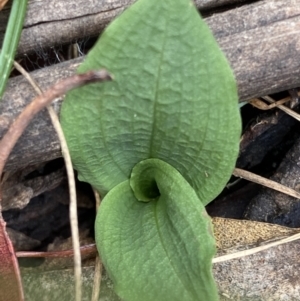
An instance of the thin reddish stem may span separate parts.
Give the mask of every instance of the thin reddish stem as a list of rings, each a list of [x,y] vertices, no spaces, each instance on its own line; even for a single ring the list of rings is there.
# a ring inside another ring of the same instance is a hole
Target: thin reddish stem
[[[16,252],[16,255],[18,258],[23,257],[30,258],[28,257],[39,258],[57,258],[68,257],[72,257],[74,256],[74,252],[71,248],[70,250],[54,251],[42,252],[22,251]],[[81,246],[80,249],[81,255],[96,255],[97,253],[96,245],[95,244],[91,244],[89,245]]]

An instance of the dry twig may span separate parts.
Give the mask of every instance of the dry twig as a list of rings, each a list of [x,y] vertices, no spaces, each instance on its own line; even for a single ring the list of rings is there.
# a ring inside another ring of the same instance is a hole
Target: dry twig
[[[69,257],[73,257],[74,255],[74,251],[72,248],[71,250],[53,251],[42,252],[26,251],[20,251],[16,252],[16,256],[19,258],[56,258]],[[97,253],[96,245],[94,244],[88,244],[90,245],[85,245],[80,247],[80,251],[82,255],[96,255]]]
[[[291,109],[283,105],[278,105],[277,107],[283,111],[287,114],[294,118],[298,121],[300,121],[300,115]],[[276,104],[276,101],[270,97],[268,96],[264,96],[263,99],[272,104]],[[291,100],[291,97],[287,97],[281,100],[282,101],[286,101],[286,102]],[[297,94],[300,95],[300,92]]]
[[[265,178],[250,172],[238,168],[234,168],[233,175],[247,180],[264,186],[278,191],[286,194],[295,198],[300,199],[300,193],[290,188],[271,180]]]
[[[50,104],[46,106],[54,128],[58,136],[60,142],[61,148],[65,163],[67,173],[69,189],[70,201],[70,225],[72,236],[72,241],[74,253],[74,266],[75,282],[76,300],[80,301],[82,295],[81,288],[82,286],[81,281],[82,275],[81,260],[80,245],[78,225],[77,210],[77,203],[76,188],[73,168],[69,151],[65,137],[58,118],[55,111]],[[39,96],[43,92],[35,81],[25,69],[19,64],[15,60],[14,66],[29,82],[35,90]]]
[[[106,70],[102,70],[98,71],[90,71],[85,73],[72,76],[61,81],[51,87],[41,95],[37,96],[21,113],[12,124],[0,142],[0,174],[2,174],[5,163],[11,151],[19,138],[33,117],[42,109],[51,103],[55,99],[63,95],[72,89],[85,85],[85,84],[102,81],[111,80],[111,77]],[[79,282],[76,281],[76,296],[77,300],[81,300],[81,281],[80,277],[81,271],[81,263],[77,264],[76,262],[75,267],[76,279],[78,279],[78,273],[79,275]],[[79,246],[73,246],[76,258],[80,258],[80,251]],[[76,204],[75,202],[75,209],[77,212]],[[72,212],[72,216],[74,216],[74,212]],[[70,211],[72,206],[70,204]],[[75,224],[77,221],[77,216],[76,218]],[[73,232],[72,237],[73,239],[74,233]],[[78,232],[78,226],[76,227]]]
[[[226,261],[234,259],[243,257],[257,253],[268,249],[275,246],[294,241],[300,239],[300,233],[288,237],[274,242],[272,242],[262,246],[256,247],[238,252],[213,258],[212,262],[215,263]]]
[[[92,298],[91,300],[94,301],[99,301],[101,283],[102,273],[102,264],[99,255],[96,255],[95,264],[94,281],[93,285]],[[99,193],[93,188],[94,193],[96,201],[96,210],[97,212],[100,206],[101,202],[101,201]]]

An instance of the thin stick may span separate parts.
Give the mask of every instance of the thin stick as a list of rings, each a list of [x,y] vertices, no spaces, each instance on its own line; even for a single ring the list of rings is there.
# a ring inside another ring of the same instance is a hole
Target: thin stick
[[[243,257],[257,253],[268,249],[272,247],[276,246],[290,242],[300,239],[300,233],[288,237],[274,242],[272,242],[266,245],[238,252],[231,254],[221,256],[214,258],[213,258],[212,262],[215,263],[222,262],[234,259]]]
[[[41,89],[38,85],[37,83],[27,71],[16,61],[14,61],[13,64],[15,69],[19,71],[26,79],[34,89],[37,94],[40,95],[42,94],[42,90]]]
[[[70,225],[71,229],[72,241],[74,253],[74,270],[75,282],[76,300],[80,301],[82,296],[82,280],[81,282],[82,275],[81,260],[80,245],[78,224],[77,211],[77,201],[75,179],[74,172],[69,151],[65,137],[58,118],[54,110],[51,105],[47,105],[47,109],[49,113],[52,123],[57,134],[60,142],[61,148],[65,163],[67,174],[69,190],[70,202],[69,211],[70,209]],[[30,75],[21,65],[14,61],[14,65],[17,70],[22,73],[24,77],[28,80],[38,94],[41,95],[42,91],[34,80]]]
[[[57,83],[50,88],[41,95],[37,97],[28,105],[25,108],[12,124],[0,142],[0,175],[2,174],[5,163],[11,151],[19,138],[33,117],[42,109],[51,103],[54,99],[63,95],[72,89],[82,86],[89,83],[111,80],[112,78],[106,70],[101,70],[97,71],[90,71],[86,73],[72,76]],[[79,284],[75,279],[76,292],[76,300],[81,300],[81,278]],[[73,246],[75,255],[80,258],[79,246]],[[78,279],[78,271],[80,277],[81,271],[81,267],[77,268],[75,263],[75,273],[77,274],[76,279]],[[72,239],[75,236],[72,232]],[[79,256],[75,253],[79,251]],[[72,206],[70,204],[70,212]],[[71,213],[74,217],[74,212]],[[77,295],[78,291],[79,295]]]
[[[294,118],[298,121],[300,121],[300,115],[291,109],[283,105],[278,105],[277,107],[286,113]],[[272,98],[268,96],[264,96],[263,99],[270,103],[276,103],[276,101],[272,99]],[[291,99],[291,97],[290,96],[283,99],[281,100],[283,101],[287,101]],[[298,94],[300,95],[300,91]]]
[[[38,112],[49,104],[55,99],[63,95],[69,91],[73,89],[84,85],[90,83],[108,80],[112,78],[106,70],[101,70],[99,71],[90,71],[85,73],[72,76],[61,81],[57,83],[50,88],[41,95],[36,97],[21,113],[16,119],[10,127],[0,142],[0,174],[2,174],[5,163],[11,151],[19,138],[31,120]]]
[[[74,255],[74,250],[72,249],[70,250],[54,251],[42,252],[26,251],[22,251],[16,252],[16,257],[21,258],[56,258],[69,257],[73,257]],[[80,247],[81,256],[82,255],[96,255],[97,253],[96,245],[94,244],[88,244],[90,245],[85,245]]]
[[[92,295],[91,301],[97,301],[99,300],[101,284],[102,272],[102,264],[99,255],[99,253],[96,257],[95,262],[95,266],[94,279]],[[99,193],[93,188],[94,193],[96,202],[96,212],[97,212],[99,208],[101,203],[101,199]]]
[[[247,180],[264,186],[275,190],[286,194],[295,198],[300,199],[300,193],[290,188],[271,180],[265,178],[250,172],[238,168],[234,168],[233,175]]]
[[[286,103],[286,102],[290,101],[291,97],[287,97],[279,101],[275,101],[270,105],[265,104],[263,101],[257,98],[252,99],[248,102],[261,110],[268,110],[279,107]],[[262,98],[266,100],[265,97],[262,97]]]

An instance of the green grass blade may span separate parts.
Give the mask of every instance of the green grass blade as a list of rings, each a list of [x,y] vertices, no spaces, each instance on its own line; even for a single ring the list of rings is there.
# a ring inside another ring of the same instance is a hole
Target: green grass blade
[[[2,48],[0,54],[0,99],[4,92],[8,78],[10,73],[19,41],[22,29],[26,11],[27,5],[28,0],[14,0],[12,6],[10,15],[6,30]]]

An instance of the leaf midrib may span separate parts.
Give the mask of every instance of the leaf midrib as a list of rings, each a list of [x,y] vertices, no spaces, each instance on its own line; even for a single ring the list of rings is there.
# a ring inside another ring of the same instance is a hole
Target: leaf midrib
[[[154,158],[153,153],[154,135],[156,128],[156,120],[157,120],[156,116],[158,101],[159,96],[158,93],[160,82],[161,72],[161,68],[164,57],[164,52],[166,44],[167,36],[167,29],[169,22],[169,18],[167,18],[166,23],[164,28],[164,32],[162,50],[161,48],[159,63],[157,73],[157,77],[155,86],[154,105],[153,103],[152,125],[150,139],[150,145],[149,150],[150,148],[149,154],[149,158]]]

